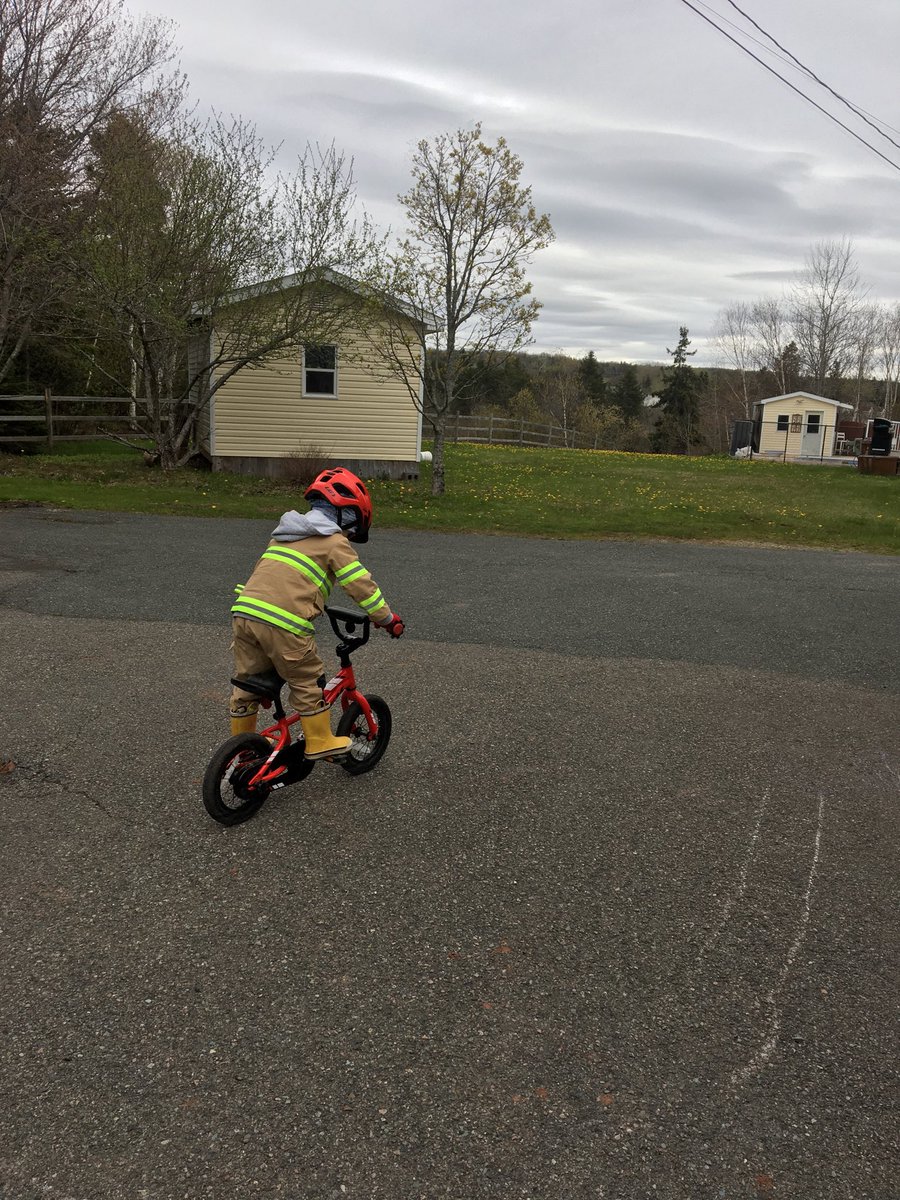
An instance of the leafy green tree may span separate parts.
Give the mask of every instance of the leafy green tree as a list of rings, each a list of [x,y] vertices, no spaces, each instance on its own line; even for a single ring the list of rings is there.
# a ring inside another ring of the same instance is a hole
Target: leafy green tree
[[[483,142],[480,124],[419,142],[412,161],[412,187],[399,198],[407,216],[409,233],[396,256],[383,290],[406,308],[395,317],[385,313],[374,348],[386,369],[407,383],[411,399],[434,431],[432,492],[439,495],[445,491],[444,462],[445,423],[457,404],[463,361],[468,365],[466,386],[471,386],[475,374],[527,345],[539,308],[524,270],[534,253],[550,244],[554,236],[549,217],[536,211],[530,189],[521,185],[523,163],[500,137],[494,146]]]
[[[533,391],[530,387],[526,386],[509,399],[508,410],[511,417],[519,419],[529,424],[539,424],[544,422],[545,415],[538,404]]]
[[[590,350],[586,356],[579,361],[579,377],[583,391],[592,403],[600,405],[607,401],[607,391],[606,384],[601,367],[597,361],[593,350]]]
[[[706,374],[693,368],[687,360],[697,352],[688,350],[690,343],[687,327],[681,326],[679,332],[679,339],[675,350],[666,349],[673,360],[672,365],[663,369],[664,385],[660,394],[660,416],[653,434],[653,447],[656,452],[689,454],[697,439],[700,398],[706,390],[708,382]]]
[[[612,388],[610,398],[611,403],[620,409],[626,418],[634,418],[640,415],[643,410],[644,391],[639,381],[636,366],[628,365],[620,378]]]

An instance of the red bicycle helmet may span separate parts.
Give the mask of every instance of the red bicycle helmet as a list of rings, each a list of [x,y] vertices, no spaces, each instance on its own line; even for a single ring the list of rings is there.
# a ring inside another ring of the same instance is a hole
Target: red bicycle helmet
[[[371,498],[362,480],[346,468],[338,467],[321,471],[305,492],[305,499],[321,498],[340,510],[348,509],[356,514],[356,528],[347,534],[348,540],[358,543],[367,542],[373,514]]]

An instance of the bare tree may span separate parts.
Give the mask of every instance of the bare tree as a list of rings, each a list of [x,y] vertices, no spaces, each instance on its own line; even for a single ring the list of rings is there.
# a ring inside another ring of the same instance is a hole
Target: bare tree
[[[181,80],[165,72],[172,52],[167,24],[157,20],[129,21],[115,0],[0,0],[0,307],[0,381],[6,377],[32,332],[59,302],[69,283],[59,263],[78,217],[77,198],[82,181],[85,148],[93,132],[116,109],[136,109],[152,96],[158,111],[164,96],[177,98]]]
[[[863,304],[858,308],[853,325],[853,338],[852,342],[854,371],[855,377],[853,383],[854,419],[859,419],[863,386],[866,379],[871,373],[875,360],[882,322],[882,309],[876,304]]]
[[[354,218],[355,193],[351,165],[334,149],[308,148],[291,177],[270,177],[271,155],[251,127],[239,121],[199,121],[181,115],[162,134],[129,117],[117,117],[95,136],[89,170],[91,197],[85,235],[72,258],[72,275],[79,279],[83,328],[100,330],[95,367],[134,396],[139,435],[153,440],[157,460],[166,468],[182,464],[194,453],[199,422],[212,396],[240,370],[256,368],[273,359],[299,353],[302,345],[340,342],[370,301],[371,286],[384,274],[379,257],[382,246],[366,217]]]
[[[791,336],[785,304],[778,298],[766,297],[758,300],[751,306],[750,319],[756,338],[754,354],[758,369],[770,372],[774,377],[779,394],[786,394],[790,389],[790,383],[785,374],[785,364],[788,360],[785,352],[791,341]]]
[[[406,381],[411,398],[431,427],[434,437],[432,492],[443,493],[445,423],[456,402],[463,360],[469,381],[481,365],[487,368],[526,345],[540,306],[533,297],[523,269],[535,252],[549,245],[553,237],[549,216],[537,214],[529,189],[520,184],[523,162],[510,151],[503,137],[491,146],[481,140],[481,125],[419,142],[412,161],[412,187],[399,198],[409,221],[408,235],[396,256],[384,290],[401,303],[389,308],[375,348],[383,366]]]
[[[884,398],[883,411],[887,418],[892,419],[900,391],[900,303],[891,307],[885,307],[881,310],[876,351],[876,363],[883,385],[883,394]]]
[[[551,359],[539,367],[533,379],[532,385],[540,408],[562,431],[565,447],[574,447],[576,432],[580,431],[579,418],[589,406],[589,397],[578,372],[576,361]]]
[[[829,376],[837,363],[851,361],[854,356],[858,314],[865,300],[865,289],[861,287],[852,242],[845,238],[838,242],[828,241],[817,243],[810,251],[791,296],[790,317],[793,331],[812,390],[819,394],[824,394]]]
[[[754,379],[758,356],[757,335],[751,306],[743,301],[728,306],[719,314],[714,331],[714,342],[720,358],[727,367],[738,373],[737,388],[729,388],[735,391],[745,418],[750,418]]]

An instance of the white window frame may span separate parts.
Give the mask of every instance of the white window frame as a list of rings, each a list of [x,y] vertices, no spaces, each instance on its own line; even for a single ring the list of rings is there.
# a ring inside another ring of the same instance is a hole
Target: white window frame
[[[790,432],[790,414],[784,413],[776,415],[776,430],[779,432]]]
[[[333,373],[333,390],[329,393],[317,391],[307,391],[307,369],[306,360],[307,344],[303,346],[301,367],[302,373],[302,397],[314,399],[321,398],[337,398],[338,394],[338,345],[329,343],[322,343],[315,346],[322,345],[332,349],[334,353],[334,368],[311,367],[309,370],[320,372],[331,369]]]

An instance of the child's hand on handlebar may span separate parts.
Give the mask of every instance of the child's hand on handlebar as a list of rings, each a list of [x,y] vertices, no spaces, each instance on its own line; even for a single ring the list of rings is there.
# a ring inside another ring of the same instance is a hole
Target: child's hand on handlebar
[[[398,614],[392,613],[390,617],[386,620],[378,623],[379,627],[384,629],[389,633],[392,638],[399,638],[404,632],[405,626]]]

